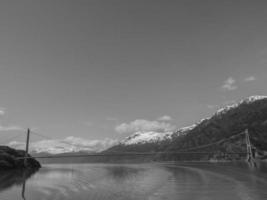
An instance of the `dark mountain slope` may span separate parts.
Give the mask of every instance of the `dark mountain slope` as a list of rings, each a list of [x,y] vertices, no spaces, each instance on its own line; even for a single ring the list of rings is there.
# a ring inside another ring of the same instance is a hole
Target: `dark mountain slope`
[[[253,145],[254,145],[261,150],[267,150],[267,98],[258,98],[260,99],[250,97],[231,107],[218,112],[209,119],[204,121],[197,126],[193,129],[186,135],[182,137],[178,137],[173,140],[171,145],[166,149],[171,150],[182,150],[199,146],[207,144],[228,138],[242,132],[246,129],[248,129]]]

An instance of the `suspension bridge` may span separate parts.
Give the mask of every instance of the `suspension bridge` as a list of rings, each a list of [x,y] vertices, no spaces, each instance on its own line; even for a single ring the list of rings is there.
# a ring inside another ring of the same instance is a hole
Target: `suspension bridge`
[[[111,157],[122,156],[120,157],[133,156],[155,156],[162,155],[160,156],[169,155],[205,155],[209,155],[213,153],[210,151],[198,151],[203,149],[217,145],[222,144],[227,141],[232,140],[242,135],[244,135],[245,140],[246,144],[246,151],[242,152],[224,152],[224,154],[231,155],[235,154],[239,155],[246,156],[248,162],[254,162],[255,156],[255,147],[251,144],[250,137],[248,130],[242,132],[220,140],[210,143],[190,148],[183,149],[178,151],[173,151],[151,152],[118,152],[92,153],[86,153],[70,155],[59,154],[53,155],[46,155],[38,156],[38,155],[30,157],[28,155],[30,144],[31,146],[30,140],[32,136],[36,136],[46,140],[54,140],[53,138],[35,131],[31,131],[30,129],[25,129],[25,130],[16,135],[12,136],[1,142],[1,144],[5,144],[9,141],[13,141],[17,138],[23,136],[24,138],[26,133],[25,152],[25,156],[18,159],[23,159],[26,163],[28,158],[34,158],[38,159],[47,158],[62,158],[85,157]],[[74,144],[66,141],[58,140],[59,142],[75,147],[82,149],[84,146],[78,144]]]
[[[31,131],[30,129],[26,129],[18,134],[10,136],[6,138],[0,142],[1,145],[7,145],[9,142],[14,141],[18,138],[21,138],[25,140],[26,135],[26,140],[24,148],[25,148],[25,156],[18,159],[23,159],[26,163],[28,158],[34,158],[39,159],[46,158],[44,159],[62,158],[85,157],[99,157],[104,156],[108,157],[117,156],[143,156],[170,155],[168,154],[177,155],[190,155],[194,154],[201,155],[211,154],[214,152],[203,151],[203,149],[216,145],[219,145],[231,140],[233,140],[243,135],[246,146],[246,151],[242,152],[224,152],[227,154],[236,154],[246,156],[248,163],[251,168],[256,168],[257,166],[255,160],[255,147],[252,145],[248,129],[242,132],[220,140],[210,143],[190,148],[183,149],[179,151],[175,151],[153,152],[116,152],[94,153],[83,154],[65,155],[60,155],[39,156],[35,156],[29,157],[28,154],[30,148],[31,142],[31,138],[35,137],[39,137],[43,140],[55,140],[52,138],[35,131]],[[26,178],[24,177],[24,181],[22,187],[21,195],[24,200],[25,198],[26,182]],[[81,148],[85,146],[71,143],[66,141],[57,140],[65,144]]]

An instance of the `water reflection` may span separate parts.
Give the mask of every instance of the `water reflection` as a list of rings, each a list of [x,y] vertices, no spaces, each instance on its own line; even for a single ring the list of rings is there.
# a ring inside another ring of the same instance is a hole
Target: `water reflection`
[[[37,170],[7,170],[5,171],[1,171],[0,174],[0,192],[1,192],[8,189],[9,188],[15,185],[23,185],[27,179],[31,177],[36,171]]]
[[[171,180],[172,179],[175,184],[176,188],[176,194],[175,196],[181,199],[202,199],[199,197],[207,197],[207,196],[211,199],[221,200],[228,199],[253,200],[259,200],[266,199],[266,193],[265,189],[267,185],[267,177],[265,173],[263,173],[264,169],[266,170],[266,163],[259,163],[258,168],[251,168],[250,164],[241,162],[232,163],[222,163],[216,164],[204,163],[180,164],[179,166],[175,165],[171,166],[166,166],[167,170],[173,173]]]
[[[17,170],[10,170],[0,171],[0,192],[2,192],[14,186],[22,186],[21,193],[22,200],[23,199],[27,199],[25,198],[26,180],[28,179],[38,170],[28,169],[21,169]]]
[[[184,200],[192,200],[196,199],[201,200],[212,200],[210,199],[222,200],[226,199],[233,200],[259,200],[266,199],[267,195],[266,189],[267,185],[267,179],[266,174],[261,170],[249,170],[248,166],[244,163],[225,163],[213,164],[189,163],[159,164],[153,164],[85,164],[63,165],[46,165],[37,173],[29,179],[31,174],[19,171],[0,174],[0,199],[5,199],[20,200],[24,198],[21,194],[21,190],[26,179],[27,179],[26,194],[27,200],[51,200],[55,199],[70,200],[74,199],[79,200],[86,200],[90,199],[103,200],[107,199],[110,200],[171,200],[175,199]],[[262,169],[266,168],[262,164]]]
[[[124,166],[107,166],[105,168],[109,177],[110,178],[116,182],[123,182],[127,180],[131,179],[135,177],[135,178],[141,175],[141,173],[143,173],[145,169],[141,168],[137,168]]]

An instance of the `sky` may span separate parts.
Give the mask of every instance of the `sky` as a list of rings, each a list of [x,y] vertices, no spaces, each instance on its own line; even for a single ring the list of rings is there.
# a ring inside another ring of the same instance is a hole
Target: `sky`
[[[267,1],[261,1],[181,0],[177,1],[155,0],[82,0],[68,1],[50,0],[42,1],[38,0],[8,1],[2,0],[0,4],[0,134],[10,135],[24,128],[31,128],[49,137],[62,139],[73,136],[87,140],[119,140],[136,131],[168,131],[191,124],[211,115],[221,106],[251,95],[267,95]]]

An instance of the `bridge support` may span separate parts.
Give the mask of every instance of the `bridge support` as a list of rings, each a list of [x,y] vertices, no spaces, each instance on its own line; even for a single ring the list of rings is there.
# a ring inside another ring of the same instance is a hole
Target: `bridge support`
[[[251,144],[249,134],[248,129],[245,130],[245,134],[247,149],[247,160],[248,162],[253,168],[256,167],[255,157],[255,153],[253,152],[255,152]]]
[[[24,164],[25,168],[27,165],[27,161],[29,146],[30,133],[30,129],[27,129],[26,145],[25,153]]]

